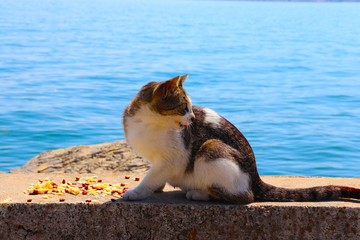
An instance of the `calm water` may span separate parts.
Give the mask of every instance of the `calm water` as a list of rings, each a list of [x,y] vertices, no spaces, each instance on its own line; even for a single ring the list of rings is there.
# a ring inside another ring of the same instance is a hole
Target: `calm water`
[[[125,1],[121,0],[99,1],[90,0],[54,1],[37,0],[27,1],[1,0],[0,8],[0,171],[7,171],[14,167],[22,165],[41,152],[51,149],[64,148],[74,145],[107,142],[124,138],[121,119],[123,109],[141,86],[150,81],[164,80],[180,74],[190,73],[185,86],[196,105],[211,107],[232,121],[247,137],[254,149],[260,174],[287,175],[360,176],[360,3],[327,4],[311,3],[277,3],[222,1]]]

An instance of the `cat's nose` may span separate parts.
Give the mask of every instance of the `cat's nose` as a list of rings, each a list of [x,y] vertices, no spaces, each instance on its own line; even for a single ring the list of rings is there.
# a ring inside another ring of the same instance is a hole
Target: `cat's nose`
[[[191,118],[191,122],[194,122],[195,121],[195,117],[193,115]]]

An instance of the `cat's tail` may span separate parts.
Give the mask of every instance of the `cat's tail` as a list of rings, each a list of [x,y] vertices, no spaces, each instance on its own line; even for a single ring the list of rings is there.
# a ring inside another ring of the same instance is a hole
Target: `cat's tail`
[[[285,188],[276,187],[261,181],[261,183],[253,190],[255,199],[255,201],[264,201],[285,202],[289,202],[294,201],[298,202],[315,201],[319,201],[332,200],[342,198],[349,198],[360,199],[360,189],[356,188],[341,186],[332,186],[334,185],[305,188],[299,188],[295,189]]]

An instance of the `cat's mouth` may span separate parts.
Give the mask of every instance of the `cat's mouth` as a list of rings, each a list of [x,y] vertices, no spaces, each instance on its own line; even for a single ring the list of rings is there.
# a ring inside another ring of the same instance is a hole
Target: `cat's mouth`
[[[188,125],[184,125],[180,122],[179,121],[179,125],[181,128],[185,128],[183,127],[188,128]]]
[[[188,128],[188,125],[181,123],[183,122],[177,121],[176,122],[176,123],[179,128],[179,129]]]

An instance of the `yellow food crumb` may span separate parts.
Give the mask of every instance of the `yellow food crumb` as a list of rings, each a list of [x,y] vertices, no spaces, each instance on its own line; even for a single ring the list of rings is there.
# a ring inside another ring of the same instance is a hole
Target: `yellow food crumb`
[[[114,196],[113,197],[117,198],[121,198],[122,197],[118,194],[116,193],[112,195]]]
[[[92,190],[89,190],[88,194],[93,195],[97,195],[98,194],[96,190],[94,189],[90,189]]]
[[[3,202],[2,200],[2,205],[6,205],[8,203],[13,199],[9,198],[7,200],[6,198]]]
[[[57,195],[63,195],[65,193],[59,192],[51,192],[52,194]]]
[[[86,181],[93,182],[97,182],[97,178],[99,178],[97,176],[93,176],[91,177],[86,178],[85,177]]]
[[[80,193],[80,189],[76,187],[77,188],[73,187],[70,187],[68,191],[68,192],[72,194],[77,195]]]
[[[48,192],[48,189],[38,189],[38,193],[40,194],[44,194]]]

